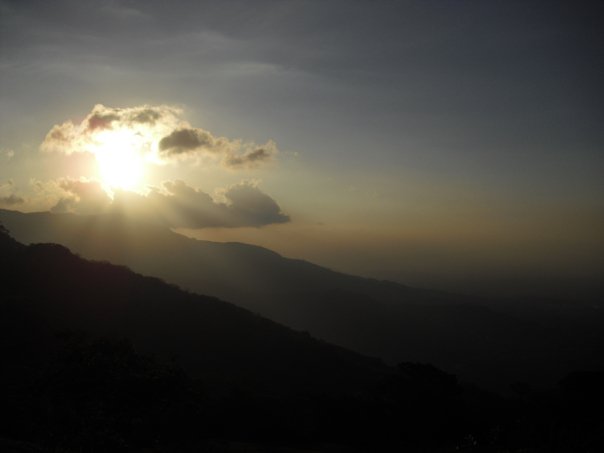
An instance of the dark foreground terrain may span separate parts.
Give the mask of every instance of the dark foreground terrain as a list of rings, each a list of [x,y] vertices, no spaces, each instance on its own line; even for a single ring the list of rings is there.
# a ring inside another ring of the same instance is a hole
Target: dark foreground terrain
[[[347,275],[304,261],[286,258],[264,248],[238,243],[219,243],[190,239],[173,232],[165,225],[140,221],[117,213],[86,216],[72,214],[28,213],[0,210],[0,220],[17,240],[26,244],[47,242],[61,244],[85,258],[124,265],[141,274],[157,277],[191,291],[220,298],[294,329],[308,332],[312,336],[368,356],[379,357],[391,364],[407,361],[429,362],[459,378],[499,392],[508,391],[510,383],[519,381],[538,386],[554,386],[563,376],[577,369],[594,369],[604,365],[604,308],[596,296],[588,303],[526,299],[515,301],[488,300],[414,288],[395,283]]]
[[[276,451],[280,452],[335,451],[384,451],[595,452],[604,450],[604,374],[598,370],[579,370],[567,376],[553,389],[536,389],[526,384],[514,384],[514,396],[501,397],[459,382],[452,376],[428,364],[402,362],[396,367],[317,340],[218,299],[191,294],[152,278],[141,276],[121,266],[83,260],[61,246],[50,244],[24,246],[0,231],[0,351],[3,363],[0,387],[0,450],[17,452],[212,451]]]

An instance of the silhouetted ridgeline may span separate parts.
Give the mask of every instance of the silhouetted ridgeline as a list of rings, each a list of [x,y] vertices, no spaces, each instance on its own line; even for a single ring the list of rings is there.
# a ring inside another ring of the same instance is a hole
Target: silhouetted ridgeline
[[[577,369],[593,369],[604,365],[604,310],[575,304],[549,305],[530,300],[496,305],[495,301],[411,288],[399,284],[345,275],[304,261],[285,258],[264,248],[238,243],[217,243],[186,238],[158,224],[140,223],[134,219],[112,215],[98,216],[40,213],[27,214],[0,210],[0,219],[17,239],[25,243],[52,242],[63,244],[84,257],[125,265],[143,274],[158,277],[192,291],[221,298],[298,330],[308,331],[311,335],[370,356],[381,357],[391,363],[406,361],[429,362],[466,380],[498,390],[506,390],[511,382],[523,381],[538,385],[553,385],[568,372]]]
[[[376,382],[388,369],[381,362],[311,338],[306,334],[293,331],[245,310],[217,299],[188,293],[153,278],[140,276],[125,268],[101,262],[88,262],[74,255],[62,246],[51,244],[25,246],[10,244],[10,255],[4,252],[2,269],[4,308],[25,310],[48,324],[48,330],[81,329],[94,335],[131,338],[139,352],[157,354],[166,359],[174,356],[193,376],[222,381],[226,379],[243,379],[269,395],[291,390],[286,386],[295,385],[298,390],[331,391],[345,391],[362,383]]]
[[[566,378],[558,391],[538,392],[525,385],[516,385],[517,397],[505,399],[459,384],[456,378],[430,365],[403,363],[396,368],[311,338],[217,299],[189,294],[153,278],[143,277],[125,268],[79,258],[60,245],[46,244],[25,246],[11,239],[4,230],[0,231],[0,270],[2,290],[0,309],[0,352],[4,361],[0,382],[0,448],[4,451],[24,452],[185,451],[379,451],[395,448],[411,451],[595,451],[602,446],[603,373],[574,373]]]

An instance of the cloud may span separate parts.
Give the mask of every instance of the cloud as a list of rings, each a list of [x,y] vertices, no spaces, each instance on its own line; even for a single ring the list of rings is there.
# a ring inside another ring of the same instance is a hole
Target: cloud
[[[222,137],[218,138],[213,137],[209,132],[201,129],[186,128],[182,128],[173,131],[168,135],[162,138],[159,142],[159,147],[160,153],[164,156],[170,156],[183,154],[196,151],[223,152],[227,152],[232,143],[227,139]]]
[[[159,141],[159,153],[164,157],[186,156],[196,153],[206,153],[220,156],[222,165],[230,169],[251,168],[272,160],[278,152],[276,145],[272,140],[261,146],[250,144],[242,144],[240,140],[230,140],[224,137],[214,137],[210,132],[197,128],[181,128],[173,131]]]
[[[263,145],[214,135],[209,131],[192,126],[184,120],[182,110],[171,106],[144,105],[125,108],[113,108],[98,104],[80,122],[68,121],[56,125],[50,130],[41,146],[42,151],[66,154],[90,152],[100,163],[105,152],[119,153],[134,149],[145,164],[156,164],[208,157],[228,169],[252,168],[272,160],[278,152],[276,144],[270,140]],[[186,227],[190,228],[259,226],[290,221],[275,200],[260,190],[256,183],[247,181],[219,190],[213,196],[182,181],[168,181],[157,187],[147,187],[146,193],[136,193],[114,188],[109,191],[106,185],[97,180],[64,178],[43,183],[34,180],[34,187],[39,196],[30,202],[55,212],[71,212],[81,214],[120,213],[137,218],[165,223],[171,227]]]
[[[114,204],[116,209],[147,219],[163,221],[174,227],[192,228],[261,226],[278,223],[286,223],[291,219],[284,213],[274,199],[260,190],[253,182],[245,181],[221,191],[219,200],[212,197],[207,193],[189,186],[181,180],[164,182],[161,188],[156,188],[145,196],[138,195],[131,192],[118,192],[115,197]]]
[[[120,116],[116,114],[112,113],[94,113],[88,117],[88,130],[103,129],[107,129],[111,128],[112,123],[119,120]]]
[[[19,196],[14,193],[14,184],[12,180],[8,180],[5,184],[0,184],[0,207],[14,207],[17,205],[25,204],[26,200]]]
[[[66,154],[70,154],[77,151],[85,151],[82,149],[78,149],[78,134],[76,131],[76,126],[71,122],[66,122],[59,125],[54,125],[47,134],[41,146],[41,150],[48,152],[62,152]]]
[[[114,108],[105,106],[101,104],[97,104],[83,122],[87,124],[87,129],[91,131],[98,128],[105,129],[110,129],[114,127],[121,127],[125,126],[136,127],[136,125],[154,125],[159,121],[163,122],[169,127],[182,122],[179,118],[182,112],[179,108],[164,105],[156,106],[145,105],[126,108]]]
[[[79,123],[69,121],[53,126],[46,136],[41,146],[42,151],[68,154],[80,152],[99,152],[98,146],[101,134],[111,131],[122,131],[127,130],[136,136],[141,153],[145,154],[148,160],[156,163],[197,158],[207,156],[214,158],[216,162],[229,169],[253,168],[272,160],[279,153],[276,144],[270,140],[264,145],[216,136],[210,132],[201,128],[193,127],[183,119],[183,112],[179,108],[164,105],[156,106],[146,105],[124,108],[114,108],[97,104],[87,116]]]
[[[79,180],[67,179],[63,179],[57,182],[58,188],[62,190],[66,195],[61,196],[54,206],[50,210],[55,213],[66,212],[76,212],[80,214],[95,214],[106,211],[111,206],[111,200],[101,185],[98,181],[90,181],[83,179]]]
[[[272,160],[278,151],[274,142],[270,141],[261,147],[255,147],[241,154],[231,154],[224,159],[224,165],[231,168],[255,167],[265,162]]]
[[[0,197],[0,205],[8,206],[12,206],[22,204],[25,202],[25,199],[14,194],[11,194],[7,196]]]
[[[52,212],[71,212],[81,214],[111,213],[124,215],[141,220],[161,223],[171,227],[197,228],[218,227],[228,228],[249,226],[258,227],[271,224],[289,222],[289,216],[283,213],[276,201],[258,188],[256,182],[244,181],[222,190],[214,197],[203,191],[189,186],[181,180],[163,182],[162,187],[152,187],[146,195],[125,191],[116,191],[113,200],[107,196],[100,183],[95,181],[64,179],[54,184],[58,193],[57,200],[51,208]]]
[[[124,108],[114,108],[105,106],[97,103],[81,122],[66,121],[51,128],[41,145],[41,151],[56,152],[68,154],[89,151],[95,143],[95,138],[100,131],[128,129],[144,138],[151,144],[156,137],[187,123],[181,119],[182,111],[175,107],[163,105],[155,106],[146,105]]]

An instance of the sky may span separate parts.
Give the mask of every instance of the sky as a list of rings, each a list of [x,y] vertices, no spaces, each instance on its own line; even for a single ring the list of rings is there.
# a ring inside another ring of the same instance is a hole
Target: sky
[[[483,294],[539,294],[564,297],[599,291],[604,274],[604,220],[603,35],[604,3],[598,2],[513,1],[499,2],[447,1],[85,1],[0,1],[0,208],[89,214],[120,208],[142,218],[161,218],[178,232],[202,239],[250,242],[343,271],[420,286]]]

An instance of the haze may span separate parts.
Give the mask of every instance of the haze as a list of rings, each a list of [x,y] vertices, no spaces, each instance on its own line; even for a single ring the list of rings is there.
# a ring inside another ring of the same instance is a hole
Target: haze
[[[524,2],[320,2],[304,1],[236,2],[84,1],[0,1],[0,209],[98,214],[118,206],[137,217],[160,216],[175,230],[196,238],[252,243],[345,272],[395,280],[410,285],[472,293],[593,298],[604,280],[604,210],[602,100],[602,3]],[[100,130],[123,131],[136,149],[124,165],[124,152],[109,158],[103,150],[117,139],[94,135]]]

